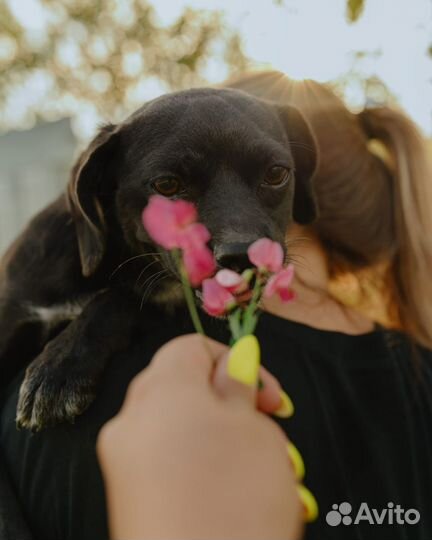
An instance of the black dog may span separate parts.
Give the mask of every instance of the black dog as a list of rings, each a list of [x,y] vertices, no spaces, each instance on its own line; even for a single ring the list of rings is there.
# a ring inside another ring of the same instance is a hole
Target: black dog
[[[168,253],[152,244],[141,223],[141,214],[151,194],[158,193],[169,198],[184,198],[196,203],[201,221],[210,229],[215,257],[221,267],[244,269],[248,244],[261,237],[268,237],[284,245],[285,232],[292,218],[299,223],[310,223],[317,213],[310,181],[316,165],[315,140],[302,115],[290,106],[282,107],[231,89],[196,89],[171,94],[149,102],[120,125],[109,125],[103,128],[74,166],[67,193],[34,218],[5,255],[0,268],[0,364],[3,371],[2,382],[6,382],[25,360],[36,357],[27,368],[18,403],[17,425],[35,430],[66,420],[71,421],[91,404],[99,377],[112,352],[128,346],[142,299],[142,284],[160,279],[149,300],[167,303],[174,301],[179,287],[175,267]]]

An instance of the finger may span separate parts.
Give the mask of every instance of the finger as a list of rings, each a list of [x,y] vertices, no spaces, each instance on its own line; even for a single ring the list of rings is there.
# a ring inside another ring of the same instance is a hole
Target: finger
[[[213,386],[220,395],[255,407],[257,396],[257,389],[260,370],[260,349],[259,344],[255,336],[251,335],[247,335],[238,340],[229,352],[225,354],[217,363],[213,377]]]
[[[297,489],[299,497],[304,509],[304,518],[305,522],[309,523],[315,521],[319,515],[319,511],[317,502],[313,494],[302,484],[298,484]]]
[[[257,408],[263,412],[269,414],[273,414],[282,418],[288,418],[294,413],[294,407],[292,402],[288,395],[284,392],[276,378],[262,366],[259,367],[259,380],[257,393],[247,388],[238,388],[239,379],[231,378],[228,373],[229,359],[229,355],[225,354],[220,360],[220,364],[216,368],[213,379],[215,387],[221,395],[246,395],[256,402]],[[253,349],[255,345],[252,340],[248,347]],[[248,354],[243,344],[243,352],[240,354]],[[252,368],[245,369],[254,369],[252,363]],[[253,399],[256,395],[256,400]],[[242,379],[240,374],[240,381]]]
[[[303,459],[299,451],[295,445],[290,441],[288,441],[287,446],[287,450],[288,456],[292,465],[295,475],[298,481],[302,481],[305,475],[305,467]]]
[[[124,403],[124,406],[138,398],[145,393],[148,384],[156,379],[161,383],[161,379],[167,378],[174,381],[186,381],[200,384],[204,382],[208,384],[213,371],[215,362],[228,350],[227,346],[199,334],[191,334],[178,337],[170,341],[160,348],[153,357],[148,367],[139,373],[132,381],[129,386]]]
[[[259,374],[259,381],[257,397],[257,405],[258,409],[267,414],[273,414],[280,408],[282,389],[277,379],[264,368],[261,366]]]
[[[197,334],[190,334],[175,338],[163,346],[154,356],[151,362],[152,371],[164,372],[168,372],[173,376],[178,376],[183,375],[208,379],[214,367],[214,363],[228,350],[228,347],[203,335]]]

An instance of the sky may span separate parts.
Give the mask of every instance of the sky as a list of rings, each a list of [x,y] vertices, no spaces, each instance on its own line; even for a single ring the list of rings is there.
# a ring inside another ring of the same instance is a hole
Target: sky
[[[334,79],[345,73],[352,65],[353,51],[362,50],[371,54],[358,64],[358,70],[366,75],[378,75],[387,85],[403,107],[410,115],[428,134],[432,136],[432,58],[425,53],[432,42],[432,0],[366,0],[366,8],[360,19],[354,24],[348,24],[345,15],[346,0],[285,0],[282,6],[269,0],[251,0],[247,2],[235,0],[157,0],[154,5],[162,23],[172,22],[186,4],[198,8],[220,8],[225,11],[227,22],[242,34],[245,53],[258,64],[272,66],[297,79],[311,78],[322,82]],[[220,65],[210,65],[207,74],[210,80],[219,81],[225,76]],[[348,97],[354,106],[360,97],[355,87],[350,88]]]
[[[160,24],[173,23],[186,6],[204,9],[220,9],[224,11],[227,24],[238,30],[242,38],[246,55],[258,66],[276,68],[297,79],[311,78],[323,82],[336,79],[352,68],[354,51],[363,51],[367,54],[355,64],[357,73],[367,76],[376,75],[382,79],[404,109],[421,127],[426,134],[432,137],[432,58],[426,54],[432,42],[432,0],[366,0],[365,12],[355,24],[349,24],[345,18],[346,0],[282,0],[282,4],[269,0],[156,0],[151,2],[155,9]],[[44,25],[38,0],[6,0],[17,19],[27,28],[36,32]],[[219,60],[208,61],[204,72],[210,82],[220,82],[227,75],[225,66]],[[361,106],[363,96],[357,79],[353,78],[347,90],[346,97],[352,107]],[[81,122],[76,124],[78,130],[91,131],[96,120],[83,110]],[[146,99],[157,96],[164,89],[150,80],[148,87],[143,89]],[[26,96],[35,95],[26,88]]]

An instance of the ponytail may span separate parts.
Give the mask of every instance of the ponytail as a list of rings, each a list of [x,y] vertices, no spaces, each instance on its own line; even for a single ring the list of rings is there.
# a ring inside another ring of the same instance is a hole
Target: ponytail
[[[391,173],[393,218],[394,226],[394,251],[388,271],[387,282],[389,315],[395,326],[407,332],[414,340],[428,348],[432,348],[432,172],[430,156],[426,141],[419,132],[413,122],[399,112],[386,108],[367,109],[360,114],[359,118],[368,137],[381,143],[384,151],[370,149],[382,159]]]
[[[432,349],[432,175],[426,142],[413,123],[400,112],[385,107],[368,109],[357,115],[350,112],[329,87],[313,81],[294,81],[279,72],[257,72],[231,79],[224,86],[240,89],[256,96],[297,107],[311,126],[317,141],[320,159],[314,178],[314,186],[320,211],[317,221],[311,226],[328,254],[330,274],[334,280],[352,273],[360,285],[359,304],[363,304],[367,313],[377,319],[376,303],[385,303],[385,313],[380,308],[379,319],[383,324],[405,331],[414,341]]]

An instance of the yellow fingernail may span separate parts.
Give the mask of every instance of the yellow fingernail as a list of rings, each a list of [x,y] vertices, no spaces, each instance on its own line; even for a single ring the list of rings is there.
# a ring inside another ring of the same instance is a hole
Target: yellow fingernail
[[[300,499],[304,507],[304,512],[305,512],[304,516],[305,522],[312,522],[316,520],[318,516],[319,511],[318,510],[318,506],[317,502],[315,498],[309,490],[303,485],[299,484],[297,487]]]
[[[287,447],[287,451],[292,463],[294,470],[296,476],[298,480],[302,480],[305,474],[305,468],[303,459],[300,453],[296,447],[290,442],[288,442]]]
[[[283,418],[287,418],[293,415],[294,411],[294,406],[289,396],[282,390],[280,393],[281,403],[279,407],[273,414],[278,417]]]
[[[247,335],[238,340],[232,348],[229,356],[227,370],[230,377],[243,384],[253,387],[257,385],[260,365],[260,349],[258,339],[253,335]]]

